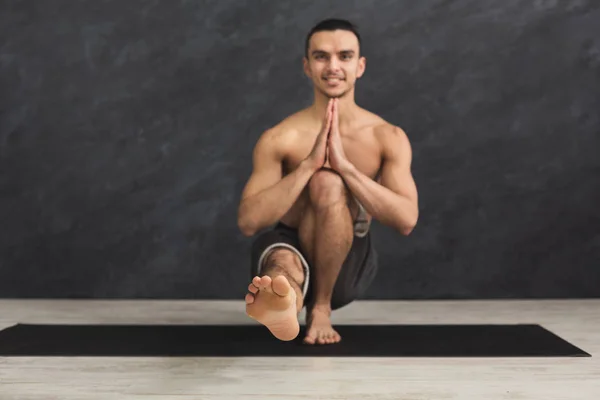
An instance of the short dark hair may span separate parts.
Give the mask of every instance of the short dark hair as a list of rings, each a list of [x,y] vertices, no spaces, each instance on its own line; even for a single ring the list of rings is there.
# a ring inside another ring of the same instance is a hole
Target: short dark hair
[[[307,35],[305,42],[305,57],[308,58],[308,53],[310,40],[313,35],[314,34],[321,31],[326,31],[345,30],[354,33],[358,40],[359,48],[361,44],[361,37],[358,31],[357,26],[349,21],[344,19],[340,19],[330,18],[322,21],[317,24],[311,29]]]

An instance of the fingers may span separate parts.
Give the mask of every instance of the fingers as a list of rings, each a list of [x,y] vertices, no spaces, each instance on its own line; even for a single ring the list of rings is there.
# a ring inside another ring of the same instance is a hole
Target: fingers
[[[333,117],[334,107],[334,103],[335,103],[334,99],[331,99],[328,104],[326,116],[327,120],[327,125],[330,129],[332,123]]]
[[[331,128],[333,113],[333,104],[332,100],[331,99],[328,105],[324,123],[323,129],[321,133],[321,137],[328,135],[329,132]]]
[[[325,119],[323,124],[323,128],[316,140],[322,143],[324,141],[326,142],[330,132],[332,128],[332,124],[334,120],[334,105],[337,101],[334,99],[330,99],[328,103]]]
[[[328,120],[324,134],[327,135],[328,135],[332,127],[332,113],[330,113],[330,116]]]
[[[335,132],[338,132],[339,124],[339,108],[338,106],[339,102],[336,98],[333,103],[332,117],[331,130]]]
[[[324,118],[323,124],[324,126],[328,124],[330,122],[332,115],[333,109],[333,105],[334,99],[330,99],[327,106],[326,111]]]

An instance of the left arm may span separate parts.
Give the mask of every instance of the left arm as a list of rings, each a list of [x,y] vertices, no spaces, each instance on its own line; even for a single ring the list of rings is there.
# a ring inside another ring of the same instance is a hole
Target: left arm
[[[378,183],[362,173],[350,163],[345,163],[339,172],[349,189],[365,208],[369,214],[382,223],[392,227],[404,235],[409,235],[416,225],[419,216],[417,188],[411,172],[412,150],[408,137],[400,128],[395,127],[392,132],[386,132],[382,148],[384,149],[383,163],[380,182]]]

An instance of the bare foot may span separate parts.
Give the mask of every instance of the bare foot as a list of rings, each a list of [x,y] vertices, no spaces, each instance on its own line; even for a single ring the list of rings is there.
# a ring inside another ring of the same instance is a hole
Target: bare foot
[[[280,340],[285,341],[289,341],[295,339],[299,333],[299,325],[297,317],[296,304],[296,294],[285,276],[280,275],[271,280],[271,276],[254,277],[248,288],[250,292],[245,296],[246,306],[246,312],[249,316],[267,327],[274,336]]]
[[[329,309],[316,306],[310,310],[307,315],[307,320],[308,330],[305,338],[304,339],[304,343],[309,344],[331,344],[341,342],[341,337],[338,332],[333,329],[330,318],[331,310]]]

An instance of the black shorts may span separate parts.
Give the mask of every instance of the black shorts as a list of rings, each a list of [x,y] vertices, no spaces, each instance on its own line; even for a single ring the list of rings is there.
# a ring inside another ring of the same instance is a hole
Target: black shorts
[[[370,285],[375,277],[378,267],[378,256],[372,244],[371,232],[355,236],[349,253],[342,266],[334,287],[331,304],[332,309],[338,309],[357,299]],[[304,297],[304,305],[311,304],[313,299],[311,280],[313,273],[313,266],[308,263],[308,259],[300,244],[298,230],[279,222],[275,227],[262,233],[253,241],[251,251],[251,277],[260,276],[262,267],[268,253],[275,248],[288,248],[298,255],[304,268],[304,280],[302,290]]]

